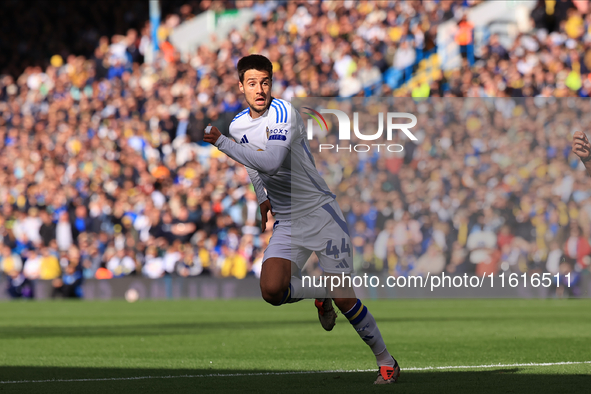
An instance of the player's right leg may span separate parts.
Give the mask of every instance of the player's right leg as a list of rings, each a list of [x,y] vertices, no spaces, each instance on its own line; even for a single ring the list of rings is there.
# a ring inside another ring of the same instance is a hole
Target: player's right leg
[[[341,286],[330,290],[335,304],[349,321],[360,337],[370,348],[375,356],[378,367],[378,376],[373,384],[384,384],[395,383],[398,379],[400,375],[400,367],[395,359],[388,351],[377,324],[373,316],[360,300],[356,297],[353,287]]]
[[[357,297],[352,284],[351,275],[353,271],[352,244],[345,219],[337,203],[333,201],[314,212],[318,216],[314,221],[322,225],[318,235],[310,232],[311,236],[306,240],[306,244],[312,244],[319,259],[319,264],[325,274],[329,276],[328,297],[332,298],[336,306],[349,321],[361,339],[368,345],[375,357],[378,368],[378,377],[374,384],[384,384],[396,382],[400,374],[400,368],[397,362],[389,353],[374,317]],[[333,274],[338,280],[333,282]]]

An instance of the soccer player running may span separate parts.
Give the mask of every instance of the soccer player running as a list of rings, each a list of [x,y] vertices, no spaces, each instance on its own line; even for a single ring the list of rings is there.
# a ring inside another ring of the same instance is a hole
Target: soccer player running
[[[347,224],[335,198],[318,172],[306,138],[304,123],[299,113],[286,101],[271,97],[272,79],[272,64],[265,56],[255,54],[244,57],[238,62],[239,86],[249,107],[238,114],[230,124],[229,133],[234,141],[221,134],[217,128],[208,126],[203,140],[214,145],[221,151],[246,167],[256,193],[262,216],[262,230],[265,231],[269,211],[275,216],[273,234],[265,251],[260,280],[262,296],[268,303],[276,306],[299,301],[305,298],[314,298],[321,324],[328,332],[334,327],[336,316],[332,301],[347,318],[364,342],[370,347],[376,358],[378,369],[378,375],[375,384],[395,383],[401,373],[398,363],[389,353],[373,316],[356,296],[353,287],[342,286],[328,293],[326,288],[303,287],[301,278],[292,274],[292,262],[301,270],[311,254],[315,251],[325,275],[350,275],[353,270],[350,239]]]

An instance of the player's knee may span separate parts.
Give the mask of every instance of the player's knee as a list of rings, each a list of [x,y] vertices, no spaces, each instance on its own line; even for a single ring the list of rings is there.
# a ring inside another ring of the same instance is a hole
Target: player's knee
[[[282,301],[282,294],[264,292],[263,290],[262,295],[263,299],[268,303],[272,305],[277,306],[281,305]]]
[[[284,297],[285,289],[282,289],[277,286],[267,285],[261,284],[261,292],[263,299],[267,302],[272,305],[277,306],[281,305]]]

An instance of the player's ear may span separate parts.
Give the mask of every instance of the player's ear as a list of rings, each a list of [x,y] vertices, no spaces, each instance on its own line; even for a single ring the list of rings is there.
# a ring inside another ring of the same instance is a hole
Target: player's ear
[[[244,93],[244,88],[242,82],[239,82],[239,88],[242,93]]]

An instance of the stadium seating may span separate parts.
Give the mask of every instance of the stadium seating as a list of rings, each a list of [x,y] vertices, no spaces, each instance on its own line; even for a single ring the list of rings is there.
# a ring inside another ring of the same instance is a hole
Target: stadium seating
[[[257,19],[245,32],[236,31],[202,46],[183,63],[175,50],[149,64],[141,64],[142,51],[152,42],[148,29],[99,39],[91,57],[53,55],[47,67],[29,66],[18,76],[5,75],[0,81],[0,160],[3,169],[0,173],[1,235],[5,249],[0,264],[5,279],[15,285],[40,278],[57,259],[61,269],[43,279],[56,280],[56,289],[62,289],[67,267],[75,266],[80,281],[109,271],[111,276],[226,275],[241,271],[256,276],[270,232],[259,234],[256,201],[244,169],[201,141],[203,130],[209,122],[223,130],[242,107],[234,66],[240,57],[256,51],[268,55],[275,67],[273,95],[286,99],[305,96],[339,96],[344,78],[359,82],[360,89],[345,96],[422,96],[427,85],[428,95],[455,97],[535,96],[590,97],[588,15],[571,9],[553,33],[541,26],[524,35],[510,48],[499,46],[492,34],[473,66],[466,60],[459,69],[443,72],[436,46],[424,51],[418,44],[430,34],[430,26],[454,17],[454,11],[478,2],[450,2],[398,2],[391,8],[388,2],[281,2],[267,20]],[[466,157],[477,173],[490,164],[479,154],[451,144],[448,152],[420,147],[414,157],[392,160],[384,174],[393,190],[375,189],[361,213],[345,201],[344,209],[353,230],[360,221],[371,231],[357,234],[372,246],[391,218],[395,227],[403,221],[399,211],[428,204],[424,196],[406,197],[400,185],[414,179],[416,190],[428,187],[430,174],[420,170],[421,155],[430,155],[430,168],[442,168],[447,157]],[[479,210],[471,206],[467,212],[454,211],[444,218],[433,218],[422,209],[410,210],[410,220],[419,225],[423,240],[433,240],[435,232],[445,240],[446,271],[460,273],[458,267],[469,263],[467,255],[462,259],[467,234],[478,229]],[[541,203],[530,193],[509,201],[517,210],[508,219],[525,220],[531,227],[587,223],[588,200],[585,190],[574,190],[547,204],[548,217],[540,218],[533,206]],[[548,134],[537,147],[562,173],[554,182],[584,181],[569,151],[567,139]],[[421,241],[409,249],[392,250],[382,270],[405,275],[412,271],[400,265],[405,261],[416,261],[426,254],[431,243]],[[473,184],[485,187],[480,177],[467,178],[458,168],[447,177],[447,194],[466,193]],[[353,158],[351,163],[338,163],[330,169],[355,178],[366,164],[379,171],[380,159],[362,163]],[[394,58],[404,39],[414,48],[414,60],[403,68],[394,68]],[[358,66],[363,58],[368,60],[368,76],[375,67],[382,78],[363,87]],[[546,244],[544,253],[563,246],[568,234],[557,230]],[[538,255],[524,253],[525,269],[546,269]],[[378,224],[371,225],[368,218],[385,205],[394,207]],[[176,22],[173,18],[158,31],[165,43]],[[31,250],[45,256],[36,270],[29,260]],[[465,130],[453,136],[453,141],[470,141],[474,137]],[[497,221],[507,212],[492,208],[487,220]],[[585,21],[582,35],[576,28],[579,19]],[[524,145],[525,137],[520,136],[512,143]],[[504,227],[496,226],[494,232],[499,238]],[[499,244],[495,249],[500,257],[505,251]],[[582,243],[590,236],[585,229]],[[516,251],[528,247],[515,244]],[[363,34],[351,34],[352,27]],[[588,266],[581,256],[579,265]],[[556,213],[558,222],[549,222]],[[498,133],[489,138],[504,138]]]

